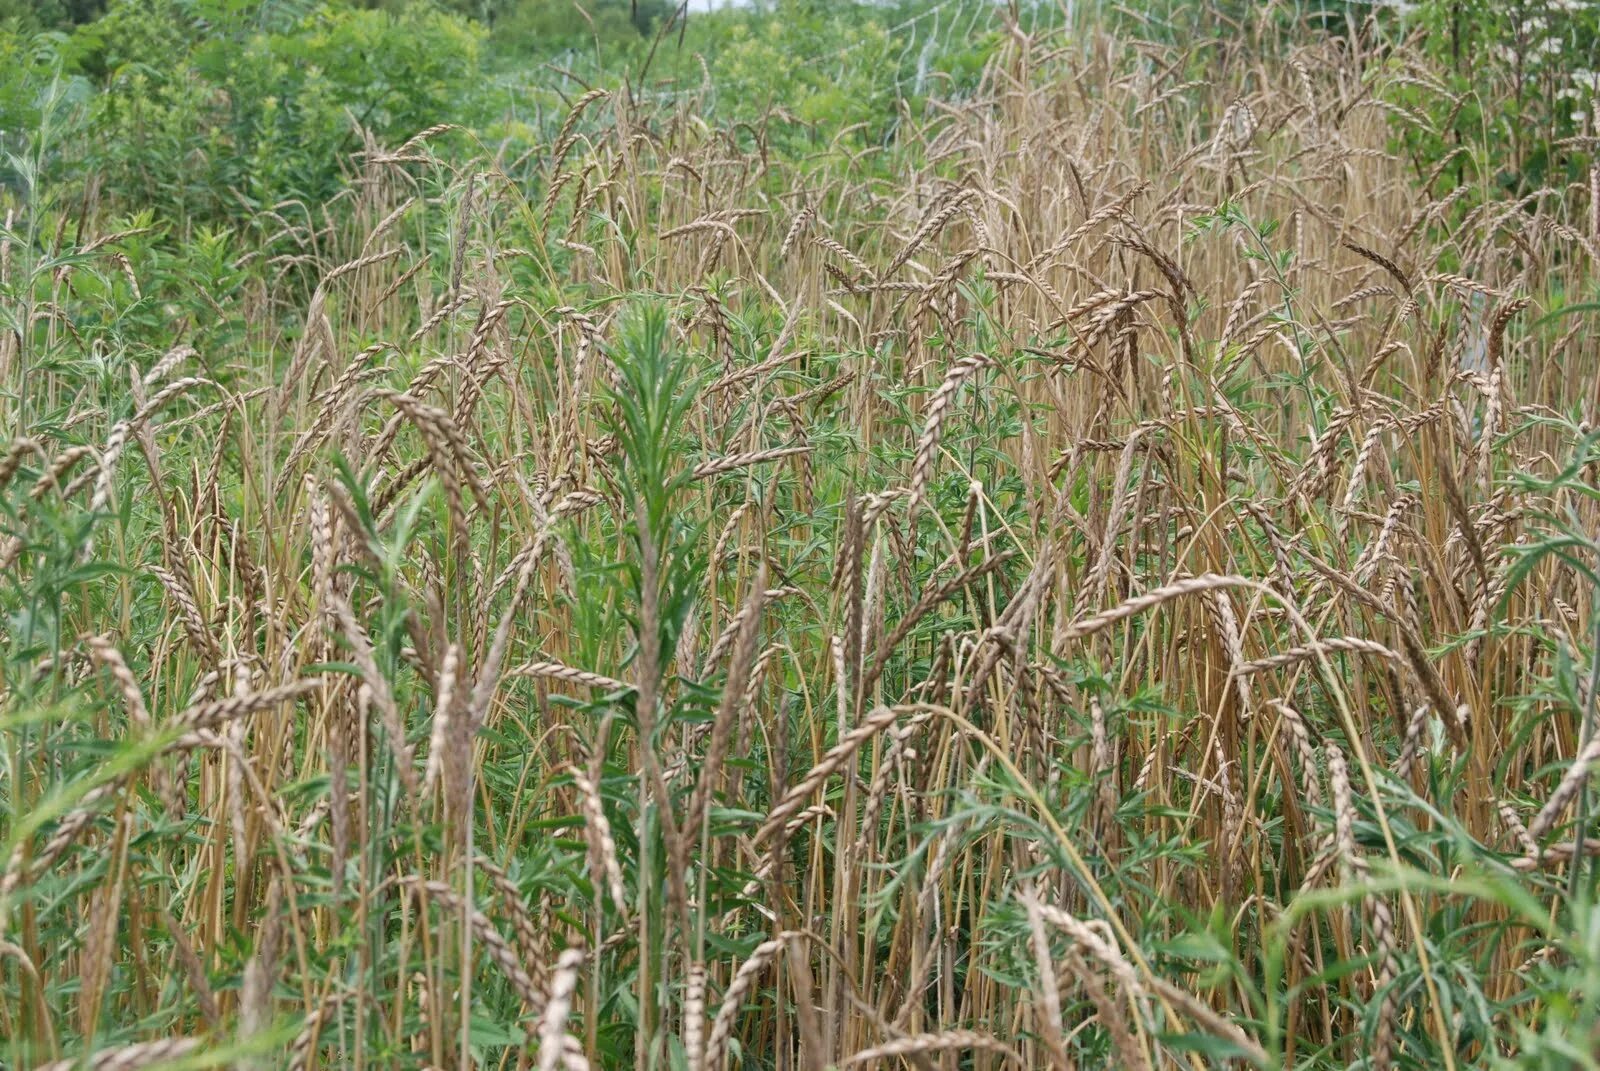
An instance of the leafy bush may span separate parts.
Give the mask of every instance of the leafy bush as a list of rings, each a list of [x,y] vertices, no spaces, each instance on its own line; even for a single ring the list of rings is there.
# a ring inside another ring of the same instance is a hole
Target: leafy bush
[[[91,21],[102,13],[105,7],[105,0],[0,0],[0,25],[10,24],[25,31],[62,27]]]
[[[33,35],[25,33],[0,31],[0,146],[13,150],[20,145],[27,132],[36,130],[52,102],[81,104],[88,99],[89,85],[64,72],[60,54],[61,37],[54,34]]]
[[[1595,97],[1600,83],[1600,5],[1584,0],[1519,0],[1510,4],[1485,0],[1428,0],[1397,20],[1401,31],[1419,30],[1444,93],[1416,84],[1401,99],[1431,121],[1432,129],[1413,124],[1404,127],[1404,144],[1422,158],[1437,158],[1461,145],[1470,149],[1476,162],[1487,167],[1485,177],[1500,189],[1525,193],[1548,184],[1560,185],[1583,178],[1588,165],[1572,153],[1569,139],[1594,132]]]
[[[395,143],[434,123],[471,119],[482,30],[454,16],[421,4],[396,12],[319,4],[298,17],[284,18],[284,7],[251,0],[118,0],[105,18],[75,34],[71,50],[76,66],[102,84],[90,118],[89,161],[105,178],[106,191],[136,203],[152,203],[181,218],[220,219],[294,198],[317,204],[336,192],[347,160],[368,130],[381,142]]]
[[[669,18],[678,5],[667,0],[584,0],[580,3],[558,0],[447,0],[447,8],[493,28],[493,43],[502,53],[523,55],[560,48],[585,46],[596,40],[605,43],[630,43],[651,32],[662,20]]]

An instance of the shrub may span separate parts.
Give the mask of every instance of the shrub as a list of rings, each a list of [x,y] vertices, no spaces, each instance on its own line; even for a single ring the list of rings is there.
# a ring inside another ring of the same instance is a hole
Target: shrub
[[[93,106],[89,152],[110,193],[138,203],[156,204],[182,219],[220,219],[292,198],[319,203],[337,191],[345,163],[366,129],[382,142],[398,142],[430,124],[471,118],[482,31],[457,17],[420,4],[398,12],[317,5],[300,14],[254,0],[119,0],[104,19],[74,36],[75,64],[105,87]]]

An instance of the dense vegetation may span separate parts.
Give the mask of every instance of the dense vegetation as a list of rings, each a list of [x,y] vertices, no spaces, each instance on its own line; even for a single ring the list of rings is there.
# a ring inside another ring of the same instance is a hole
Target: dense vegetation
[[[1568,1068],[1600,1065],[1600,925],[1596,807],[1600,455],[1600,174],[1595,127],[1600,11],[1588,3],[998,5],[966,0],[864,6],[792,0],[686,19],[669,4],[519,0],[365,4],[297,0],[0,1],[0,1067],[993,1068]]]

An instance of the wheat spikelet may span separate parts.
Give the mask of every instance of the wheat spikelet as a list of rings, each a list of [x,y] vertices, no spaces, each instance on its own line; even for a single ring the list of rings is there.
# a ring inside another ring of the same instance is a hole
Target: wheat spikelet
[[[696,963],[689,967],[685,987],[683,1019],[683,1040],[688,1067],[698,1069],[704,1067],[706,993],[707,973],[703,965]]]
[[[874,711],[863,720],[861,724],[841,737],[839,741],[782,799],[771,811],[756,836],[757,841],[766,840],[794,814],[800,810],[807,799],[834,773],[844,766],[863,744],[891,725],[905,712],[905,708],[883,707]]]
[[[1346,880],[1352,872],[1359,868],[1359,855],[1354,837],[1355,811],[1347,766],[1342,750],[1334,743],[1324,745],[1333,800],[1335,845],[1337,849],[1341,870]]]
[[[148,730],[152,724],[140,686],[120,652],[107,635],[86,637],[84,641],[95,661],[108,669],[116,683],[122,698],[124,707],[134,728],[141,731]]]
[[[809,204],[805,204],[795,216],[792,222],[780,244],[777,256],[780,261],[787,259],[790,252],[815,217],[814,208]]]
[[[1025,270],[1029,275],[1034,273],[1072,247],[1084,236],[1107,220],[1125,217],[1129,206],[1151,186],[1149,182],[1141,181],[1126,193],[1091,213],[1076,227],[1047,249],[1035,256],[1026,266]]]
[[[726,1047],[744,1000],[756,981],[778,955],[797,934],[791,931],[785,931],[757,946],[739,967],[726,990],[706,1041],[704,1066],[711,1071],[724,1071]]]
[[[1053,1064],[1059,1067],[1066,1067],[1071,1065],[1062,1031],[1062,1014],[1060,994],[1048,936],[1036,898],[1030,891],[1021,898],[1028,915],[1030,944],[1038,971],[1039,1001],[1034,1016]]]
[[[1112,608],[1078,619],[1067,626],[1059,638],[1065,640],[1076,639],[1093,634],[1121,621],[1179,597],[1235,586],[1247,586],[1254,583],[1246,578],[1213,574],[1202,574],[1153,589],[1141,595],[1135,596]]]
[[[395,157],[404,157],[409,155],[426,142],[435,138],[442,134],[459,128],[455,124],[447,123],[443,123],[430,126],[415,134],[391,154]]]
[[[254,951],[244,973],[240,994],[238,1035],[241,1043],[248,1044],[251,1038],[268,1026],[270,1021],[271,992],[278,969],[279,944],[282,936],[283,910],[283,891],[281,881],[274,880],[270,886]]]
[[[391,402],[418,427],[429,447],[435,471],[440,475],[458,512],[462,501],[461,482],[463,478],[479,509],[487,509],[489,495],[478,474],[465,439],[451,415],[444,410],[423,404],[408,394],[396,391],[381,390],[376,393]]]
[[[182,966],[193,998],[209,1029],[215,1031],[220,1028],[222,1021],[214,992],[209,982],[205,968],[186,931],[173,917],[168,909],[163,908],[160,913],[167,934],[172,939],[175,957]]]
[[[889,1041],[868,1049],[862,1050],[849,1057],[842,1066],[855,1067],[900,1057],[955,1050],[975,1050],[992,1053],[1017,1066],[1026,1066],[1021,1056],[1008,1046],[991,1036],[970,1030],[954,1029],[932,1033],[918,1034]]]
[[[1426,703],[1416,707],[1408,719],[1397,764],[1398,771],[1403,775],[1411,773],[1422,759],[1421,752],[1422,739],[1427,727],[1430,708]]]
[[[965,382],[976,372],[990,365],[990,360],[982,355],[970,355],[956,360],[929,402],[923,431],[916,445],[910,484],[910,503],[913,510],[924,499],[937,454],[937,449],[943,423],[948,416],[955,396]]]
[[[710,459],[699,464],[692,470],[692,477],[697,480],[705,479],[749,466],[787,457],[806,454],[811,451],[812,447],[802,445],[748,452]]]
[[[859,279],[874,284],[878,283],[876,275],[864,261],[844,245],[825,235],[814,235],[811,239],[812,243],[838,256],[847,263],[855,273],[854,279],[839,273],[838,277],[847,289],[853,289]],[[922,288],[920,284],[904,284],[913,286],[918,293]],[[823,267],[837,273],[837,269],[825,263]]]
[[[1269,1066],[1271,1059],[1261,1045],[1253,1039],[1238,1025],[1194,995],[1157,975],[1151,975],[1150,982],[1152,989],[1166,1001],[1213,1036],[1226,1040],[1243,1052],[1247,1060],[1258,1067]]]
[[[505,654],[522,604],[530,587],[541,550],[549,537],[548,529],[544,529],[526,551],[517,569],[515,586],[510,600],[497,626],[467,704],[468,724],[475,733],[486,720],[489,707],[498,688]]]
[[[542,1016],[545,1009],[545,996],[547,989],[519,960],[511,946],[483,913],[472,907],[452,888],[444,882],[424,879],[414,875],[400,877],[400,882],[419,894],[442,905],[445,909],[465,917],[475,938],[513,986],[524,1003],[535,1015]]]
[[[416,343],[429,335],[443,323],[457,312],[479,298],[478,293],[467,290],[440,304],[408,337],[409,342]],[[410,390],[415,393],[423,385],[413,381]]]
[[[962,188],[931,213],[881,274],[885,277],[892,276],[901,267],[931,238],[943,229],[946,224],[963,210],[969,199],[975,195],[975,191]]]
[[[759,631],[766,594],[767,567],[764,562],[758,569],[745,604],[735,620],[737,631],[727,677],[712,725],[710,741],[702,760],[702,765],[686,814],[685,827],[695,836],[708,813],[713,793],[717,790],[722,765],[730,744],[734,725],[745,696],[746,684],[753,679],[752,670],[758,649]]]
[[[624,878],[610,824],[604,810],[602,799],[594,782],[582,771],[573,766],[571,773],[579,793],[592,853],[603,869],[607,890],[619,915],[626,917],[628,912]]]
[[[632,691],[632,685],[610,677],[551,661],[536,661],[522,664],[505,670],[505,678],[538,677],[563,680],[586,687],[596,688],[611,692]]]
[[[324,996],[315,1009],[307,1015],[301,1028],[289,1046],[289,1059],[285,1071],[306,1071],[320,1030],[324,1023],[345,999],[345,993],[333,992]]]
[[[389,682],[378,667],[373,645],[364,628],[360,625],[346,599],[335,600],[335,615],[360,674],[361,682],[357,694],[359,708],[364,716],[367,710],[375,707],[382,723],[388,746],[395,761],[397,774],[409,798],[417,799],[419,785],[411,746],[407,743],[405,727]]]
[[[393,259],[405,253],[404,248],[397,247],[377,253],[365,253],[356,259],[339,265],[324,275],[319,285],[324,287],[347,275],[367,267]]]
[[[1414,291],[1414,285],[1409,275],[1391,259],[1376,251],[1351,241],[1340,242],[1345,248],[1382,268],[1398,281],[1408,295]]]
[[[1596,736],[1576,757],[1545,804],[1536,815],[1527,829],[1534,842],[1540,842],[1551,830],[1581,789],[1592,764],[1600,760],[1600,736]]]
[[[407,197],[373,226],[364,238],[360,255],[366,256],[376,241],[391,230],[417,202],[416,195]]]
[[[457,679],[461,669],[461,651],[458,644],[450,643],[447,647],[438,673],[433,722],[430,732],[428,751],[421,786],[422,796],[430,796],[444,769],[447,744],[450,738],[452,720],[456,715]]]
[[[32,858],[31,865],[24,869],[24,846],[20,841],[8,862],[4,878],[0,882],[0,897],[11,895],[24,884],[37,881],[74,842],[94,817],[100,804],[116,795],[129,777],[126,773],[94,787],[83,796],[76,807],[64,817],[44,847]]]
[[[570,1013],[579,973],[583,965],[584,955],[580,949],[566,949],[560,954],[552,980],[548,1002],[544,1008],[539,1027],[539,1071],[554,1071],[566,1051],[565,1038],[567,1019]]]
[[[714,218],[703,218],[660,232],[659,239],[663,241],[706,233],[714,233],[720,237],[738,239],[737,230],[726,220]]]
[[[1064,959],[1068,971],[1078,982],[1084,994],[1095,1009],[1095,1017],[1109,1036],[1112,1051],[1117,1055],[1117,1066],[1135,1071],[1154,1071],[1148,1056],[1130,1028],[1124,1006],[1107,994],[1102,974],[1089,965],[1076,947],[1069,949]]]
[[[128,870],[127,848],[134,822],[133,814],[124,812],[120,817],[110,853],[109,880],[94,896],[95,905],[91,910],[79,960],[79,971],[82,987],[77,1006],[80,1029],[86,1036],[93,1036],[101,1011],[101,1002],[115,962],[122,950],[117,940],[118,922]]]
[[[31,454],[41,457],[47,456],[40,440],[24,436],[18,436],[11,441],[3,457],[0,457],[0,490],[4,489],[15,476],[23,461]]]
[[[38,1071],[129,1071],[137,1071],[142,1068],[172,1063],[199,1051],[202,1042],[194,1038],[170,1038],[131,1044],[112,1049],[101,1050],[85,1057],[61,1060],[39,1065]]]
[[[600,89],[591,89],[575,100],[557,135],[552,152],[552,161],[549,168],[551,175],[560,172],[566,156],[576,141],[576,124],[589,105],[610,95],[608,90]]]
[[[1358,637],[1330,637],[1317,640],[1313,643],[1296,647],[1265,658],[1235,664],[1232,671],[1235,676],[1244,676],[1290,665],[1307,660],[1320,657],[1330,652],[1343,652],[1364,654],[1402,664],[1406,661],[1401,654],[1376,642]]]
[[[884,635],[879,644],[871,666],[862,678],[861,691],[870,691],[886,667],[893,653],[904,641],[911,631],[925,616],[955,593],[1005,565],[1016,556],[1014,551],[1008,550],[984,560],[924,592],[890,632]]]
[[[189,640],[197,653],[208,663],[214,663],[221,657],[212,631],[200,610],[186,569],[180,568],[168,569],[151,565],[148,570],[160,580],[166,592],[177,606]]]
[[[1541,853],[1538,844],[1513,807],[1507,800],[1496,798],[1495,803],[1497,811],[1502,821],[1527,856],[1536,858]]]
[[[320,678],[306,678],[288,682],[261,690],[233,696],[225,699],[202,702],[184,709],[168,724],[187,732],[210,730],[251,714],[297,700],[323,687],[325,682]]]

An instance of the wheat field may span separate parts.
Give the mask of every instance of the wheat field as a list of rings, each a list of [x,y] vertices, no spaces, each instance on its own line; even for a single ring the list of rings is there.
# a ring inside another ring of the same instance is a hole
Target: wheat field
[[[1403,93],[1449,94],[1418,55],[1355,35],[1207,44],[1201,80],[1183,49],[1122,34],[1027,33],[1014,26],[971,95],[900,115],[894,140],[862,148],[842,131],[806,129],[807,152],[773,151],[799,120],[723,125],[698,100],[596,90],[574,99],[552,140],[520,154],[445,126],[357,148],[337,199],[271,210],[282,256],[219,245],[214,288],[168,308],[144,218],[118,220],[86,203],[15,209],[1,256],[8,328],[0,337],[0,639],[4,639],[0,1062],[20,1068],[1072,1068],[1592,1066],[1600,928],[1591,924],[1587,767],[1600,753],[1594,721],[1597,347],[1586,297],[1600,246],[1600,181],[1508,195],[1461,151],[1419,160],[1395,150],[1395,126],[1423,122]],[[136,315],[168,332],[165,347],[130,351],[119,332]]]

